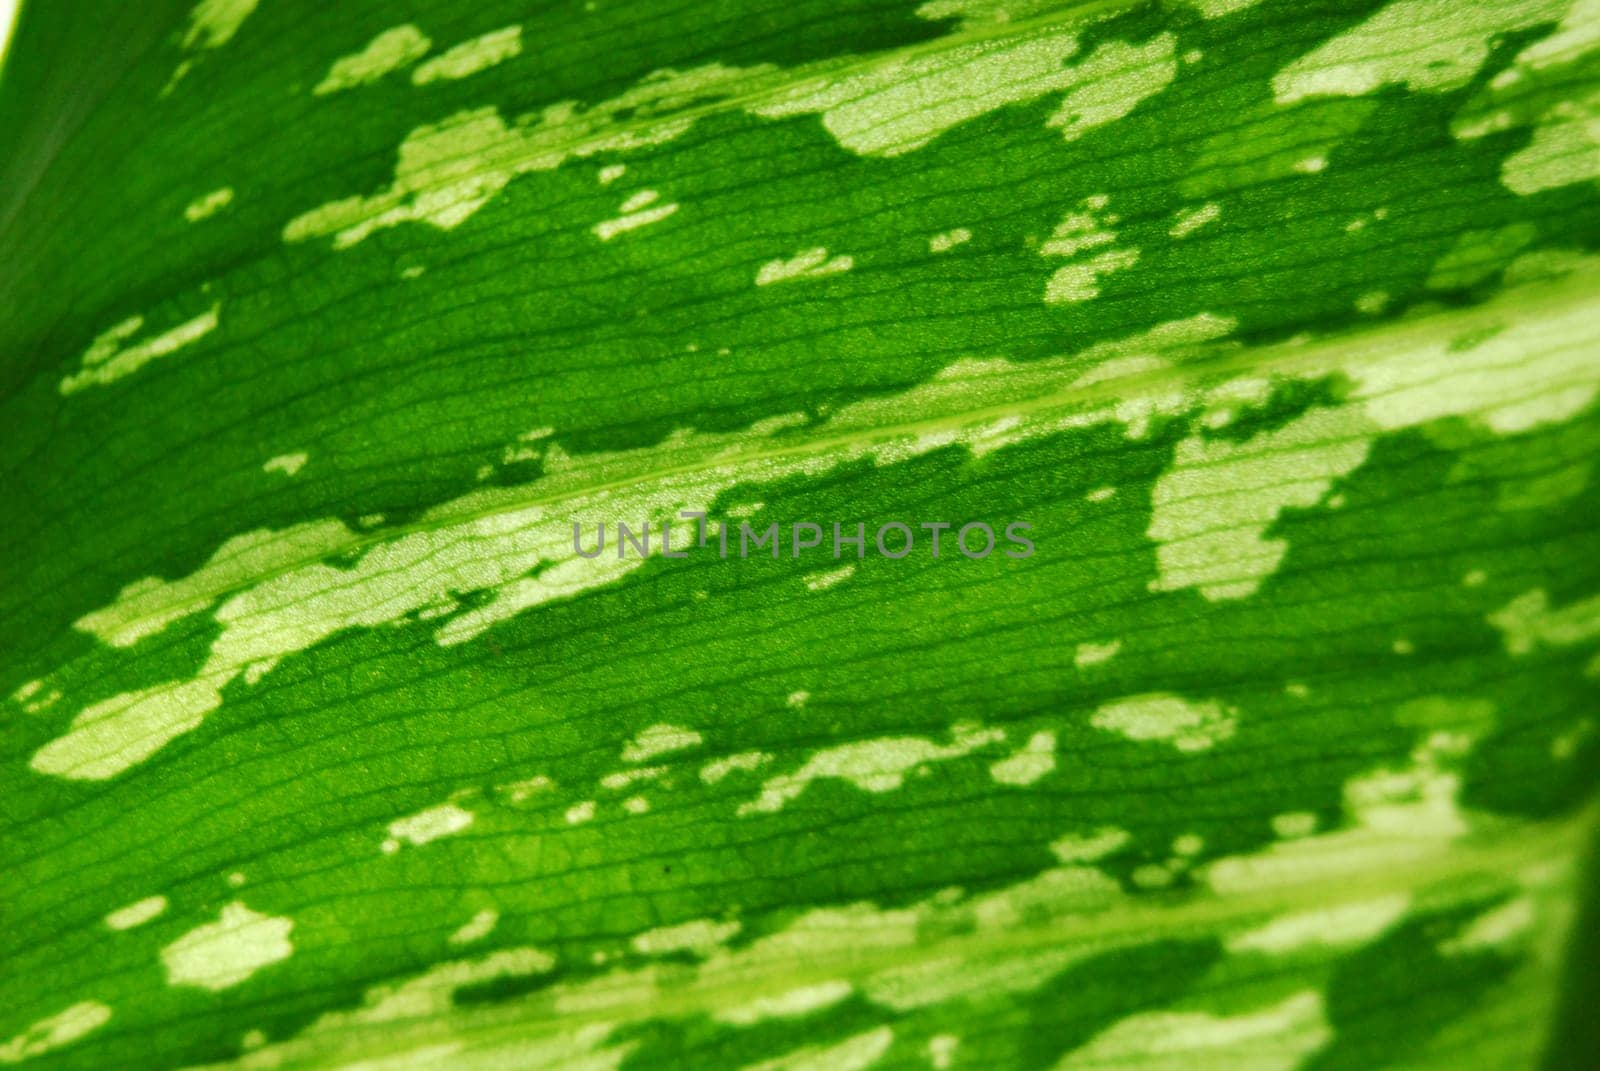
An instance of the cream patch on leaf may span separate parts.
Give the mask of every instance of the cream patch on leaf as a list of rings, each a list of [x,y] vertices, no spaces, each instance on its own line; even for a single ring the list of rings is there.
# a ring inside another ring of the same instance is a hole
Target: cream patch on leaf
[[[630,942],[631,947],[640,954],[653,956],[684,952],[691,952],[702,957],[707,955],[736,935],[742,927],[738,921],[718,922],[711,919],[700,919],[671,926],[658,928],[635,935]]]
[[[1148,693],[1105,703],[1090,717],[1093,727],[1139,742],[1168,742],[1179,751],[1192,752],[1207,750],[1232,736],[1236,726],[1236,714],[1217,700],[1192,701],[1171,693]]]
[[[799,279],[818,278],[849,271],[854,266],[853,258],[847,255],[829,256],[827,248],[817,247],[802,252],[789,259],[778,258],[763,264],[755,277],[755,285],[759,287]]]
[[[162,333],[135,344],[123,346],[127,340],[138,333],[144,325],[144,317],[136,316],[117,324],[96,338],[80,359],[80,370],[60,380],[59,390],[62,395],[72,395],[90,387],[106,385],[133,374],[151,362],[168,356],[199,341],[219,325],[220,304]]]
[[[1010,757],[995,762],[990,768],[991,775],[996,782],[1017,786],[1029,786],[1049,774],[1056,766],[1055,754],[1056,738],[1054,732],[1042,731],[1033,735],[1022,749]]]
[[[651,726],[643,730],[623,748],[622,757],[625,762],[634,763],[643,762],[656,756],[699,746],[704,740],[695,730],[663,723]]]
[[[264,463],[262,467],[265,472],[280,472],[287,476],[295,476],[308,460],[309,455],[303,451],[294,453],[276,456]]]
[[[323,79],[312,91],[314,95],[325,95],[371,83],[396,70],[416,62],[430,50],[432,42],[415,25],[404,24],[382,32],[375,37],[359,52],[336,59]]]
[[[219,991],[242,983],[264,968],[288,958],[293,952],[290,934],[293,928],[293,920],[259,914],[238,900],[222,908],[218,921],[197,927],[163,949],[161,955],[170,985],[196,987]]]
[[[32,1024],[10,1040],[0,1045],[0,1063],[17,1064],[41,1056],[72,1043],[101,1027],[112,1018],[112,1009],[99,1001],[88,1000],[76,1003],[57,1013]]]
[[[231,187],[222,187],[201,196],[189,203],[184,210],[185,219],[192,223],[199,222],[212,216],[229,205],[235,196]]]
[[[1158,579],[1152,582],[1152,590],[1173,591],[1195,586],[1209,600],[1238,599],[1254,594],[1262,580],[1276,571],[1288,549],[1287,541],[1264,535],[1285,509],[1313,507],[1326,495],[1334,480],[1355,470],[1368,457],[1370,426],[1351,410],[1317,408],[1276,430],[1259,434],[1242,443],[1196,434],[1184,439],[1176,448],[1173,466],[1158,479],[1152,494],[1152,517],[1147,534],[1157,545]]]
[[[1357,26],[1337,36],[1287,66],[1272,78],[1275,98],[1282,105],[1321,95],[1363,96],[1387,84],[1403,84],[1413,91],[1444,92],[1465,86],[1488,58],[1492,41],[1511,33],[1562,17],[1572,0],[1482,0],[1465,6],[1452,0],[1394,0]]]
[[[738,814],[775,813],[804,792],[812,782],[827,779],[843,780],[866,792],[881,793],[899,789],[910,772],[926,764],[959,758],[987,745],[1003,741],[1003,730],[982,728],[968,724],[959,724],[951,732],[951,743],[942,745],[917,737],[890,737],[854,742],[816,751],[798,770],[770,778],[764,785],[758,798],[739,806]]]
[[[475,942],[487,936],[497,924],[500,917],[499,912],[492,908],[486,908],[479,911],[447,938],[450,945],[462,945]]]
[[[1306,1057],[1331,1041],[1335,1035],[1325,1016],[1321,994],[1307,990],[1255,1011],[1226,1016],[1194,1011],[1160,1011],[1135,1013],[1094,1036],[1087,1044],[1070,1051],[1054,1065],[1053,1071],[1103,1071],[1108,1068],[1137,1068],[1146,1071],[1176,1071],[1180,1068],[1227,1068],[1231,1071],[1294,1071]]]
[[[504,62],[520,54],[522,50],[521,25],[511,25],[459,44],[417,67],[413,72],[412,81],[418,86],[441,80],[459,80]]]
[[[162,914],[168,908],[168,899],[163,895],[154,895],[129,904],[106,915],[104,921],[108,928],[119,931],[133,928],[152,920]]]
[[[388,827],[389,835],[396,840],[403,840],[415,846],[423,845],[440,838],[457,834],[473,825],[474,815],[454,803],[446,803],[391,822]]]

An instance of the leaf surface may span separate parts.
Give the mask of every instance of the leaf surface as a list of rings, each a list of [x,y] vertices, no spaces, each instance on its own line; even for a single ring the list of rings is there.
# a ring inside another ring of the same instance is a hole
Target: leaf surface
[[[1600,582],[1594,475],[1600,384],[1600,13],[1589,0],[1102,3],[1013,0],[345,4],[31,2],[0,72],[0,692],[1,696],[0,1061],[44,1068],[1097,1069],[1580,1067],[1567,1024],[1594,992],[1571,938],[1592,891]],[[652,532],[651,554],[618,554],[617,523]]]

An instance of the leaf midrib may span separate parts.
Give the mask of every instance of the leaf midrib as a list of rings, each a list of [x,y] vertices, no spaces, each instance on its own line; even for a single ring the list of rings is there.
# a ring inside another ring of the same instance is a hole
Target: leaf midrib
[[[936,418],[890,424],[740,450],[707,454],[691,462],[645,469],[623,478],[567,485],[543,494],[535,490],[551,480],[547,475],[524,485],[528,493],[516,494],[517,488],[474,490],[433,507],[413,522],[358,533],[332,555],[304,555],[236,582],[208,590],[209,604],[337,555],[358,554],[405,537],[705,471],[709,469],[826,454],[883,441],[957,430],[1012,416],[1037,416],[1055,411],[1090,413],[1110,402],[1136,400],[1181,389],[1191,410],[1199,401],[1192,392],[1197,385],[1242,374],[1272,378],[1338,372],[1341,363],[1329,358],[1341,348],[1365,353],[1362,342],[1391,336],[1382,348],[1388,352],[1447,333],[1458,337],[1503,324],[1504,309],[1493,302],[1466,310],[1451,310],[1396,323],[1372,325],[1299,345],[1289,341],[1256,348],[1235,342],[1193,343],[1133,350],[1136,355],[1189,355],[1192,359],[1176,366],[1117,375],[1085,386],[1068,385],[1024,401],[1011,401],[959,410]],[[1600,270],[1576,272],[1549,283],[1536,296],[1519,295],[1518,314],[1534,321],[1571,300],[1595,306],[1596,338],[1579,341],[1580,346],[1600,340]],[[446,513],[452,503],[487,495],[497,497],[493,505]],[[1076,377],[1090,368],[1076,365],[1063,369],[1063,377]],[[644,456],[661,450],[665,441],[633,452]],[[1011,371],[1026,373],[1031,365],[1011,361]],[[909,387],[913,391],[941,381],[937,377]],[[1541,393],[1567,384],[1540,384]],[[151,619],[131,618],[124,627]],[[579,463],[596,455],[575,455]],[[1453,322],[1442,331],[1441,321]]]

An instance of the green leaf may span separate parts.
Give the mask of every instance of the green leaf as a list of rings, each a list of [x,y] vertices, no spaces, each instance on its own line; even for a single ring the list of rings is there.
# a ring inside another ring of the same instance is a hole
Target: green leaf
[[[1163,4],[1037,0],[594,0],[590,4],[37,1],[26,6],[0,76],[0,751],[0,1063],[46,1068],[1087,1069],[1438,1069],[1584,1066],[1592,1035],[1600,626],[1600,408],[1600,12],[1590,0],[1200,0]]]

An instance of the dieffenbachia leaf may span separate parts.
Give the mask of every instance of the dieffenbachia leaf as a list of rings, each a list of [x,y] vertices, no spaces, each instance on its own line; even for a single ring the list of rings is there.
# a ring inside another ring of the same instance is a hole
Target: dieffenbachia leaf
[[[1600,189],[1600,10],[1592,0],[1107,0],[591,0],[587,3],[32,0],[0,78],[0,726],[0,1063],[46,1068],[1018,1069],[1488,1069],[1582,1065],[1594,960],[1584,861],[1594,834],[1600,672]],[[742,557],[718,540],[778,525],[777,540]],[[618,523],[653,536],[648,557],[617,541]]]

